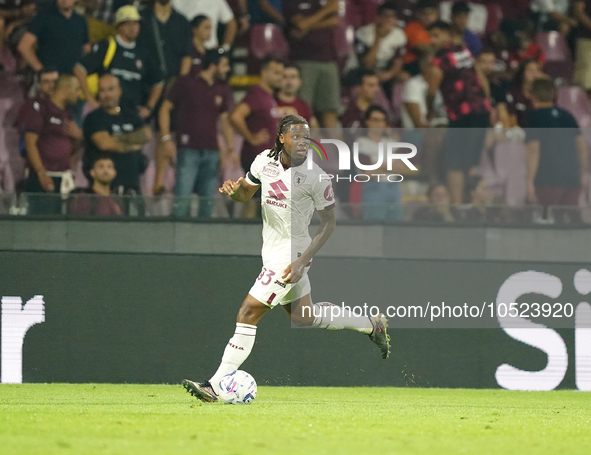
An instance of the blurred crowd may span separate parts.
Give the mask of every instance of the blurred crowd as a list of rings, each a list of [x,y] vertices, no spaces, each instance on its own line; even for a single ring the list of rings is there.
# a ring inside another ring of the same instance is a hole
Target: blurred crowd
[[[368,173],[366,180],[341,173],[334,188],[348,218],[430,221],[521,221],[503,207],[539,207],[542,220],[553,206],[589,206],[588,130],[591,118],[591,0],[484,0],[448,2],[421,0],[0,0],[0,192],[27,194],[27,214],[123,215],[131,211],[129,198],[176,196],[170,215],[187,217],[197,194],[199,218],[215,217],[219,179],[243,176],[258,153],[273,146],[279,119],[288,114],[298,114],[327,135],[357,144],[363,161],[374,164],[381,141],[396,140],[416,144],[419,153],[411,160],[418,170],[378,168],[405,176],[397,185]],[[259,210],[256,199],[239,211],[229,204],[223,208],[229,216],[255,218]],[[415,204],[417,209],[403,210],[404,204]],[[140,202],[133,210],[146,210]]]

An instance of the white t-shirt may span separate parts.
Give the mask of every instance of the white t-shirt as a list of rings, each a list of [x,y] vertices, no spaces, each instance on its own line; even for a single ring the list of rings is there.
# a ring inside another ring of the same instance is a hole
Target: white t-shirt
[[[564,15],[568,15],[569,5],[569,0],[532,0],[530,6],[531,11],[535,12],[544,13],[556,12],[560,13]]]
[[[402,95],[402,103],[414,103],[418,105],[423,123],[426,123],[428,111],[427,102],[428,84],[421,74],[414,76],[404,83]],[[401,113],[402,123],[404,128],[412,128],[416,127],[405,106],[403,106]],[[434,104],[434,111],[437,115],[434,117],[438,117],[443,108],[443,99],[439,89],[435,95]]]
[[[234,15],[226,0],[172,0],[172,4],[175,9],[186,17],[190,22],[196,15],[205,15],[212,21],[212,33],[210,39],[204,44],[206,49],[211,49],[219,46],[217,34],[218,23],[226,24],[234,18]]]
[[[264,266],[286,266],[303,253],[312,241],[308,229],[314,210],[322,210],[335,204],[335,198],[330,180],[319,180],[324,171],[314,163],[312,170],[308,170],[306,161],[300,166],[284,169],[279,159],[268,158],[269,150],[265,150],[256,157],[245,179],[251,185],[261,185],[261,200],[263,224],[263,238],[262,257]]]
[[[394,27],[387,36],[383,38],[379,45],[376,57],[375,70],[379,71],[388,70],[394,57],[402,57],[405,53],[407,40],[406,35],[402,29]],[[346,64],[346,71],[356,68],[360,66],[358,55],[363,55],[372,47],[375,42],[376,36],[376,24],[369,24],[358,29],[355,33],[355,52],[352,52]]]

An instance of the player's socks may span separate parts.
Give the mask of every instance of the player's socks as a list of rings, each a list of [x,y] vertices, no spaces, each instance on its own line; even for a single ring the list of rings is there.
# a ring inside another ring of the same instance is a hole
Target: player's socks
[[[313,304],[313,314],[315,318],[311,326],[333,330],[350,329],[367,334],[371,334],[373,329],[372,323],[369,317],[365,316],[356,316],[345,308],[344,312],[341,307],[328,302],[321,302]]]
[[[255,341],[257,327],[249,324],[237,323],[235,334],[229,341],[225,349],[220,366],[210,380],[210,382],[216,394],[219,394],[219,381],[226,375],[239,368],[242,363],[247,359],[251,351]]]

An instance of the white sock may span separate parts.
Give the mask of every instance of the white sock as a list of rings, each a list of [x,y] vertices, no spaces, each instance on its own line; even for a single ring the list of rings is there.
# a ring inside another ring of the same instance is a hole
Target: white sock
[[[365,316],[355,316],[346,306],[344,312],[341,307],[328,302],[320,302],[313,305],[312,312],[315,318],[311,326],[332,330],[351,329],[362,333],[369,334],[373,331],[373,325],[369,317]]]
[[[225,349],[220,366],[210,380],[210,382],[216,394],[219,394],[219,381],[226,375],[239,368],[242,363],[247,359],[254,345],[257,327],[249,324],[237,323],[235,332],[233,336],[229,341]]]

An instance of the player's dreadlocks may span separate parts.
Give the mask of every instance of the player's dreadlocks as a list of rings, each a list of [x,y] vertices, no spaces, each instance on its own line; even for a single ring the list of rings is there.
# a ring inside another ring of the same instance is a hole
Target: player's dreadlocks
[[[279,136],[286,133],[292,125],[296,125],[301,124],[308,125],[306,119],[301,116],[297,115],[287,115],[282,118],[279,124],[277,131],[275,143],[274,147],[269,151],[268,157],[273,158],[277,160],[282,149],[283,145],[279,140]]]

